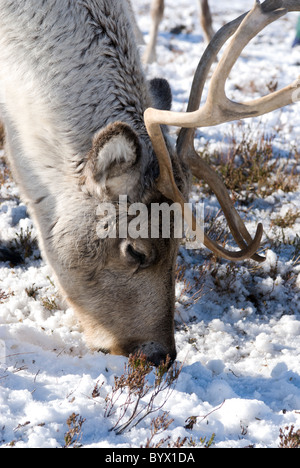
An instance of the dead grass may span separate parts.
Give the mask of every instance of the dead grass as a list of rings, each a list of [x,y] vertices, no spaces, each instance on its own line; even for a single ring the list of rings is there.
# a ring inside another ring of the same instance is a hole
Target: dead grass
[[[2,304],[5,300],[9,299],[9,298],[11,294],[8,294],[1,290],[0,291],[0,304]]]
[[[117,435],[129,432],[151,416],[149,428],[150,433],[141,448],[176,448],[201,446],[207,448],[211,447],[214,442],[215,434],[208,440],[201,438],[197,441],[192,437],[178,437],[176,441],[171,440],[168,430],[174,421],[163,408],[174,390],[182,368],[176,362],[171,368],[169,358],[154,369],[141,352],[130,356],[124,368],[124,373],[119,377],[115,377],[114,385],[110,393],[105,396],[105,417],[110,419],[114,423],[110,430]],[[103,385],[97,382],[91,397],[97,401],[104,391]],[[185,428],[192,430],[193,425]]]
[[[295,427],[292,425],[291,427],[287,426],[283,429],[280,429],[280,436],[279,434],[280,441],[279,448],[290,448],[288,449],[300,448],[300,429],[299,429],[295,431]]]
[[[81,441],[83,433],[82,432],[82,427],[85,421],[84,417],[83,419],[79,414],[72,413],[74,414],[71,414],[67,421],[68,430],[65,434],[64,438],[65,444],[62,448],[80,448],[81,446]]]
[[[44,308],[49,311],[52,312],[59,310],[59,306],[57,303],[57,298],[55,297],[42,297],[40,301]]]
[[[26,259],[31,258],[37,260],[41,258],[37,240],[35,236],[32,235],[32,232],[28,227],[25,231],[22,227],[20,231],[16,233],[15,238],[7,243],[7,247],[11,257],[15,257],[12,262],[12,266],[24,263]]]
[[[176,283],[182,283],[182,287],[179,295],[176,299],[176,302],[184,306],[184,308],[188,308],[194,305],[203,297],[204,291],[206,273],[209,268],[209,261],[200,267],[198,266],[193,269],[188,265],[184,264],[176,266],[175,279]],[[192,275],[189,280],[186,277],[186,273],[188,269]]]
[[[298,219],[300,218],[300,212],[298,209],[295,213],[293,210],[288,210],[288,212],[283,216],[278,216],[273,219],[272,218],[271,227],[274,226],[280,227],[281,229],[292,228],[297,220]]]
[[[265,134],[255,138],[250,129],[244,131],[244,134],[239,142],[233,134],[230,138],[230,143],[226,152],[210,152],[208,144],[199,154],[201,157],[206,159],[219,174],[229,190],[236,193],[245,203],[253,201],[254,197],[265,198],[281,189],[284,193],[295,192],[299,187],[299,178],[300,154],[295,148],[291,148],[289,155],[283,159],[276,156],[273,144],[274,136],[270,136]]]
[[[145,418],[154,413],[158,413],[168,400],[172,393],[181,371],[176,363],[170,368],[170,360],[167,356],[166,362],[162,362],[154,371],[155,377],[154,383],[150,383],[148,378],[154,367],[147,361],[146,356],[141,353],[138,353],[129,357],[128,363],[125,367],[124,372],[120,377],[115,377],[115,383],[111,393],[105,397],[106,404],[105,417],[116,419],[111,429],[118,435],[128,431],[140,424]],[[144,400],[147,395],[148,403],[144,405]]]

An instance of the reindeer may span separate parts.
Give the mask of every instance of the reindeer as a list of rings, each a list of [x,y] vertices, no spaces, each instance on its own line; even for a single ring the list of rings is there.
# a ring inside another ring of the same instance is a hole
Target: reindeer
[[[151,7],[151,13],[152,21],[150,33],[150,38],[144,54],[143,59],[144,63],[153,63],[156,59],[156,47],[158,31],[159,26],[164,14],[164,0],[152,0]],[[204,32],[205,40],[209,43],[212,38],[214,34],[212,23],[212,18],[209,5],[207,0],[198,0],[200,8],[200,20],[203,31]]]
[[[90,349],[125,355],[141,351],[156,366],[169,355],[171,362],[176,356],[174,333],[174,287],[175,265],[179,240],[172,235],[168,238],[98,237],[99,206],[105,203],[117,204],[121,195],[127,195],[129,203],[139,202],[149,206],[154,203],[177,203],[182,206],[188,195],[191,174],[206,181],[218,198],[240,251],[230,251],[204,235],[204,244],[218,256],[234,261],[250,258],[260,262],[265,259],[256,253],[260,245],[263,229],[259,223],[254,240],[236,211],[220,178],[195,152],[193,142],[195,128],[261,115],[293,102],[294,93],[299,91],[299,81],[279,91],[249,103],[234,103],[226,97],[224,89],[226,78],[245,45],[268,24],[291,11],[300,11],[299,0],[267,0],[261,5],[257,1],[252,11],[223,27],[215,36],[202,58],[196,73],[186,114],[170,112],[171,93],[167,82],[160,78],[148,83],[144,75],[135,41],[127,2],[106,0],[0,0],[0,60],[1,112],[6,131],[6,151],[14,175],[37,229],[42,254],[52,267],[58,286],[80,320]],[[234,35],[212,77],[206,103],[199,109],[203,87],[210,69],[223,44]],[[176,149],[169,141],[166,125],[181,127]],[[195,230],[195,222],[193,217],[191,223]]]

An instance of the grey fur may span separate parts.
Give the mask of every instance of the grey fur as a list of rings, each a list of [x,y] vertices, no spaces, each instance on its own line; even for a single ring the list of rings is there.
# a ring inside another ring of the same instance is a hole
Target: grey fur
[[[163,197],[155,190],[155,179],[158,174],[158,164],[144,126],[143,117],[144,110],[151,105],[162,107],[159,88],[152,96],[142,70],[130,20],[127,0],[0,0],[0,88],[2,92],[1,112],[7,135],[7,152],[12,169],[30,213],[37,227],[42,252],[54,270],[59,286],[81,321],[91,348],[126,354],[141,348],[150,349],[154,356],[175,353],[173,325],[174,315],[174,267],[178,245],[176,240],[101,240],[96,236],[97,206],[104,200],[117,201],[119,193],[126,193],[131,201],[160,202]],[[138,258],[129,258],[125,247],[129,244],[143,256],[152,259],[147,269],[139,268]],[[176,178],[182,190],[186,182],[181,163],[173,153]],[[110,146],[118,147],[118,158]]]

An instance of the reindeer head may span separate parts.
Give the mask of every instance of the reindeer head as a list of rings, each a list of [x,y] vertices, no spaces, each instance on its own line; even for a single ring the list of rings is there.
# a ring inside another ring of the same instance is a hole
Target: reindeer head
[[[118,121],[109,124],[94,135],[92,147],[86,158],[80,180],[82,200],[75,205],[67,220],[64,216],[67,235],[58,223],[55,228],[59,234],[52,237],[59,240],[53,250],[58,251],[63,266],[60,272],[56,270],[59,283],[82,323],[89,346],[93,349],[124,355],[140,351],[147,355],[150,361],[157,365],[169,355],[172,361],[176,355],[174,336],[175,266],[180,238],[173,235],[174,214],[171,210],[166,221],[170,234],[165,236],[161,231],[162,222],[159,215],[153,215],[153,204],[170,206],[174,203],[158,190],[156,181],[159,174],[159,165],[145,128],[139,131],[129,124]],[[157,108],[170,109],[172,99],[170,87],[165,80],[155,79],[150,82],[150,93]],[[176,183],[182,193],[188,195],[189,170],[169,145]]]

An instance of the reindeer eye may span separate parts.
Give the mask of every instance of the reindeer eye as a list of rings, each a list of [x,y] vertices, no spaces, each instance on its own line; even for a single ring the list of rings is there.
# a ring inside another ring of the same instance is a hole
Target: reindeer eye
[[[130,243],[127,247],[127,252],[134,260],[142,265],[145,264],[146,259],[146,255],[140,252],[135,250]]]

